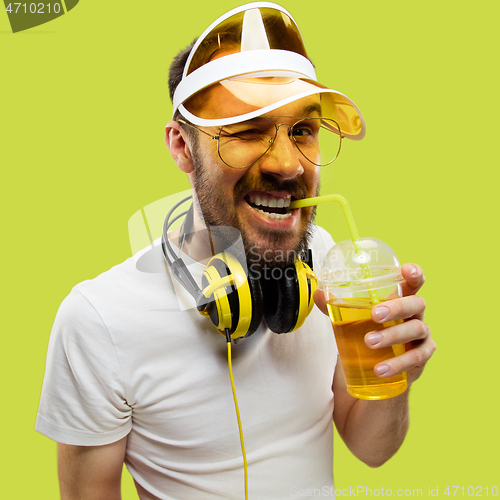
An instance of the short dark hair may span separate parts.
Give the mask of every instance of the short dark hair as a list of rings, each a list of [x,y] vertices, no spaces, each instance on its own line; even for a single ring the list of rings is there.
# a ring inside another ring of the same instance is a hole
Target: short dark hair
[[[173,103],[173,97],[176,89],[182,79],[183,71],[189,55],[197,39],[194,39],[192,43],[178,53],[174,58],[170,66],[169,71],[169,77],[168,81],[170,98]]]
[[[197,39],[194,39],[192,43],[178,53],[174,58],[170,66],[168,82],[170,99],[173,103],[173,97],[176,89],[182,79],[182,75],[189,55]],[[186,131],[193,142],[195,145],[197,141],[197,130],[192,127],[182,125],[181,123],[182,128]],[[181,118],[186,121],[187,121],[177,109],[173,115],[173,120],[177,121]]]

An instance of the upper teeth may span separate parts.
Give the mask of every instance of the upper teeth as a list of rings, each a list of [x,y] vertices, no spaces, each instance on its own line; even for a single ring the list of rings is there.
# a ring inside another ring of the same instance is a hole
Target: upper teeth
[[[277,208],[285,208],[290,206],[291,200],[291,196],[289,195],[284,198],[276,198],[269,195],[259,195],[251,194],[249,197],[249,201],[253,204],[260,206],[265,206]]]

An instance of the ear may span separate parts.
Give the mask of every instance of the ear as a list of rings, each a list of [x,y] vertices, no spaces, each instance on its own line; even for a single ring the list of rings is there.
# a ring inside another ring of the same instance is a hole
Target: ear
[[[187,134],[182,128],[179,123],[175,121],[170,121],[165,128],[165,143],[178,167],[185,173],[190,174],[193,170],[193,165],[192,156]]]

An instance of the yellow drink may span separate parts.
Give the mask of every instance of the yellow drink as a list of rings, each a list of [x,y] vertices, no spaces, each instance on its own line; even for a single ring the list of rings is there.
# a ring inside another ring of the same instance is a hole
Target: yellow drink
[[[381,378],[375,374],[374,367],[379,363],[401,354],[405,351],[404,345],[398,345],[375,349],[368,348],[363,339],[368,332],[379,330],[403,322],[400,320],[387,322],[382,325],[374,322],[371,318],[371,310],[373,306],[369,298],[345,298],[329,301],[327,305],[332,324],[347,385],[348,392],[353,396],[360,399],[376,400],[385,399],[396,396],[404,392],[407,388],[406,373],[399,374],[391,377]]]

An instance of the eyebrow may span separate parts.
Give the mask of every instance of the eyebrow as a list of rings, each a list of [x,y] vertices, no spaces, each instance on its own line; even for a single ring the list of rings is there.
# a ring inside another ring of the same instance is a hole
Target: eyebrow
[[[321,116],[322,109],[320,104],[316,103],[310,105],[303,109],[303,116],[308,116],[312,114],[317,113],[319,117],[320,116]]]
[[[264,116],[258,116],[244,121],[226,125],[225,128],[233,126],[243,125],[250,124],[259,123],[257,122],[261,121],[267,117]]]

